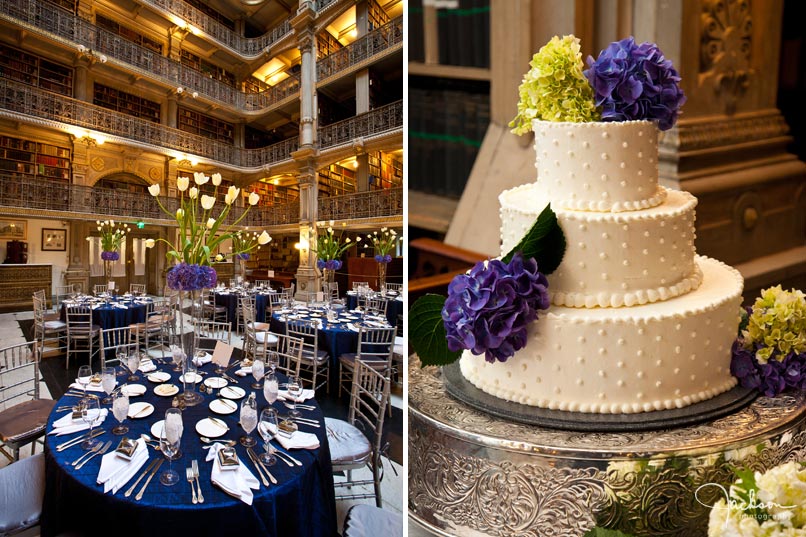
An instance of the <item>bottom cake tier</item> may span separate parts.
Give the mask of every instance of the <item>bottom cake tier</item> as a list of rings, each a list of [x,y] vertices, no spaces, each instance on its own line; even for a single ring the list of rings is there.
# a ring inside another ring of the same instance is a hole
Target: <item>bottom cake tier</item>
[[[462,373],[467,380],[483,391],[501,399],[542,408],[593,413],[633,413],[682,407],[711,398],[732,388],[737,383],[730,373],[731,346],[736,337],[739,320],[743,279],[736,270],[716,260],[698,256],[696,261],[703,273],[702,286],[688,294],[662,302],[627,308],[585,309],[554,306],[531,327],[527,345],[506,362],[487,363],[484,358],[465,351],[460,362]]]

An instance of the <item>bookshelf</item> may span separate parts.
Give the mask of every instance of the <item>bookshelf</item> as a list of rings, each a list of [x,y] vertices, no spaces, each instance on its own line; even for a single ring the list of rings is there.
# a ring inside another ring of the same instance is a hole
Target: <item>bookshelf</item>
[[[186,50],[181,50],[181,64],[200,72],[209,78],[217,80],[232,87],[236,87],[236,78],[234,74]]]
[[[393,154],[382,152],[373,152],[368,155],[368,159],[370,179],[370,190],[378,190],[398,187],[402,187],[402,161]]]
[[[20,138],[5,136],[0,136],[0,171],[14,175],[55,179],[69,182],[71,177],[71,154],[70,149],[49,144],[36,142]]]
[[[334,36],[327,31],[322,31],[317,36],[317,59],[320,59],[333,53],[342,48],[344,46]]]
[[[241,191],[246,199],[250,192],[257,192],[261,197],[260,204],[265,206],[280,205],[295,201],[299,196],[298,188],[293,188],[288,186],[278,185],[263,181],[259,181],[252,184],[249,190],[245,189]]]
[[[72,13],[76,13],[77,1],[75,0],[48,0],[48,2],[54,5],[69,11]]]
[[[163,50],[163,45],[159,42],[149,38],[125,26],[120,24],[116,21],[96,13],[96,25],[121,37],[153,51],[161,55]]]
[[[459,0],[457,9],[447,9],[424,5],[423,0],[413,0],[408,3],[409,27],[408,41],[409,53],[409,140],[410,154],[409,186],[411,199],[409,212],[413,226],[423,225],[429,232],[445,233],[471,171],[490,121],[490,0]]]
[[[319,170],[319,193],[324,196],[335,196],[354,193],[357,191],[356,182],[356,170],[336,164],[332,164],[326,168]]]
[[[72,96],[73,88],[73,69],[5,45],[0,44],[0,76],[18,81],[67,96]]]
[[[390,22],[390,17],[379,3],[377,0],[369,0],[367,3],[368,27],[368,31],[371,31],[380,27]]]
[[[270,87],[269,85],[255,77],[249,75],[243,82],[243,89],[245,93],[260,93],[269,89]]]
[[[93,104],[129,115],[144,119],[158,123],[160,122],[160,104],[156,102],[100,84],[94,82],[94,91]]]
[[[186,3],[192,6],[211,18],[220,23],[229,29],[235,32],[235,23],[230,19],[221,13],[200,0],[185,0]]]
[[[179,107],[177,112],[178,116],[177,123],[180,130],[230,144],[234,143],[234,132],[233,125],[229,123],[183,107]]]

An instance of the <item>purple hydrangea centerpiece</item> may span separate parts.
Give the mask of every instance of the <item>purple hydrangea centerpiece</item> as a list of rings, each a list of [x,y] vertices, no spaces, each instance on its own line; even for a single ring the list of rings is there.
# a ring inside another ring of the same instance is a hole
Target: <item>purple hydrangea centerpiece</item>
[[[670,60],[666,59],[663,54],[655,44],[649,43],[636,44],[633,36],[610,44],[595,61],[590,55],[587,60],[589,69],[583,71],[594,90],[595,105],[601,109],[602,121],[657,120],[659,130],[667,130],[674,125],[679,114],[679,110],[686,100],[684,93],[679,87],[680,77]]]
[[[246,261],[247,261],[251,259],[251,257],[249,253],[239,253],[235,255],[241,260]]]
[[[185,263],[179,263],[169,270],[167,277],[167,284],[171,289],[183,291],[189,291],[214,288],[217,283],[217,273],[212,267]]]
[[[339,270],[342,266],[342,261],[335,259],[326,260],[318,259],[317,262],[317,266],[320,270],[324,269],[335,270]]]
[[[741,340],[736,340],[732,346],[731,374],[737,378],[741,386],[756,389],[767,397],[773,397],[788,389],[806,390],[806,353],[789,352],[781,361],[779,351],[776,350],[767,362],[763,364],[759,363],[756,357],[756,348],[745,348]]]
[[[119,252],[115,251],[103,251],[101,254],[101,259],[105,261],[115,261],[119,260],[120,256]]]
[[[374,259],[379,263],[390,263],[393,257],[389,254],[384,255],[380,254],[374,256]]]
[[[493,363],[497,360],[504,362],[527,343],[527,327],[538,318],[538,310],[549,308],[548,281],[540,271],[534,258],[525,259],[518,253],[507,263],[497,259],[477,263],[467,274],[455,277],[448,287],[448,297],[442,311],[442,318],[447,334],[448,347],[453,353],[466,348],[477,355],[484,354],[487,361]]]

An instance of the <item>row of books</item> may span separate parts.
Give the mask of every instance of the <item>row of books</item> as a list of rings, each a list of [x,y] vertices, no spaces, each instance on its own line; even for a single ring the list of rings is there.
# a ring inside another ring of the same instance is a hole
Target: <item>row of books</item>
[[[409,157],[408,186],[413,190],[448,197],[457,198],[461,196],[484,137],[490,118],[489,93],[482,91],[463,91],[458,89],[424,88],[409,87]]]
[[[486,68],[490,67],[490,0],[459,0],[456,8],[437,8],[437,24],[439,64]],[[409,10],[409,60],[423,62],[425,57],[424,43],[423,0],[411,0]]]

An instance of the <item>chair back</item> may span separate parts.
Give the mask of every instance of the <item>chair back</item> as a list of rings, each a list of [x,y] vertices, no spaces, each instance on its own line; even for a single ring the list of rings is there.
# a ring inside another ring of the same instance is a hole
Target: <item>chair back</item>
[[[401,292],[403,288],[403,284],[401,283],[386,283],[386,287],[387,291],[394,291]]]
[[[388,300],[382,297],[363,296],[358,298],[357,304],[365,310],[363,311],[377,311],[379,316],[380,315],[386,316],[388,307]]]
[[[95,296],[96,295],[108,292],[108,284],[95,284],[93,288]]]
[[[274,334],[278,339],[278,343],[276,349],[278,356],[278,370],[287,375],[299,375],[302,358],[303,347],[303,343],[302,339],[284,334]]]
[[[382,433],[386,408],[389,403],[391,382],[388,376],[372,367],[372,365],[359,358],[355,363],[348,416],[348,422],[354,425],[360,426],[370,439],[373,444],[373,452],[378,453],[381,449]]]
[[[39,341],[33,340],[0,348],[0,410],[4,410],[24,400],[40,398],[40,374],[39,370],[40,350]]]
[[[69,284],[71,285],[59,286],[56,287],[56,292],[55,305],[61,305],[65,298],[68,298],[76,292],[73,284]]]
[[[129,326],[124,327],[101,329],[100,334],[100,344],[102,360],[104,366],[110,365],[120,365],[120,361],[117,356],[118,352],[125,352],[127,356],[134,352],[139,352],[139,340],[133,335]]]
[[[131,283],[129,288],[129,292],[133,294],[145,294],[146,292],[146,285],[144,284]]]
[[[316,359],[318,347],[318,330],[316,321],[310,320],[288,320],[286,324],[286,329],[287,335],[301,339],[303,347],[302,352],[302,356],[309,359]]]
[[[255,323],[256,319],[256,300],[254,295],[248,295],[244,296],[240,296],[238,300],[242,323],[246,326],[251,323]]]
[[[200,320],[196,319],[193,324],[194,326],[194,331],[195,349],[209,351],[214,349],[217,341],[223,341],[224,343],[231,344],[232,334],[232,327],[229,322],[215,321],[204,319]]]
[[[338,282],[323,282],[323,286],[324,298],[326,301],[340,299],[339,292]]]
[[[361,327],[359,334],[359,340],[357,354],[357,359],[374,364],[377,369],[380,365],[382,370],[388,370],[391,366],[395,340],[396,328],[373,328]]]
[[[363,287],[367,287],[369,284],[368,282],[360,281],[353,281],[352,286],[353,291],[357,291],[359,289]]]
[[[291,298],[290,294],[287,298],[285,292],[281,292],[268,294],[269,308],[272,313],[283,308],[286,301]]]
[[[90,337],[93,328],[92,319],[92,310],[89,305],[77,304],[66,308],[66,321],[68,338],[83,337]]]

